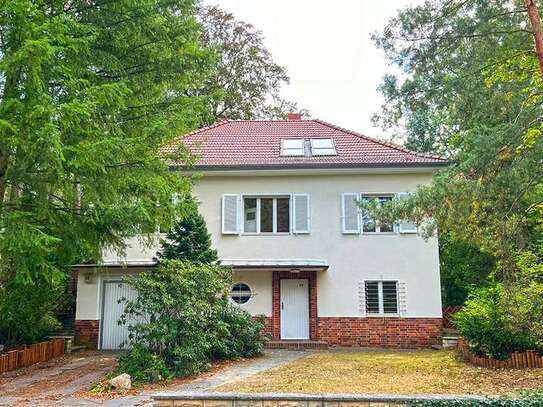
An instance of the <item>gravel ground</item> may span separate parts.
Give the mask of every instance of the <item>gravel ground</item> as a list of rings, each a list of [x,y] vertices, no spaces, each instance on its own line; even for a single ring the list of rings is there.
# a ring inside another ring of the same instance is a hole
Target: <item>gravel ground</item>
[[[152,385],[133,390],[124,395],[112,394],[96,395],[88,391],[116,366],[116,354],[106,352],[82,352],[56,359],[50,362],[36,365],[0,376],[0,406],[64,406],[79,407],[102,406],[114,407],[123,406],[152,406],[151,394],[164,391],[207,391],[226,384],[267,370],[279,366],[306,356],[308,352],[277,350],[265,352],[263,356],[258,358],[225,362],[218,365],[210,371],[195,377],[176,380],[166,385]]]

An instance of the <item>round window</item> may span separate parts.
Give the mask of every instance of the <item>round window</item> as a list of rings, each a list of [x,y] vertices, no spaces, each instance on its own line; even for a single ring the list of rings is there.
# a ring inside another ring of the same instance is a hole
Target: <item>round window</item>
[[[231,293],[231,298],[235,303],[240,304],[244,304],[248,302],[252,295],[250,287],[244,283],[237,283],[232,286]]]

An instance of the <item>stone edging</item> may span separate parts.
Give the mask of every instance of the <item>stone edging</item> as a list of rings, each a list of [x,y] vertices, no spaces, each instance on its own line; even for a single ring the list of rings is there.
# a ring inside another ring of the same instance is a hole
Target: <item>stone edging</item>
[[[487,397],[470,395],[445,395],[431,394],[409,395],[383,394],[311,394],[289,393],[240,393],[218,392],[165,392],[152,395],[153,399],[156,401],[155,406],[172,406],[170,405],[190,407],[203,406],[212,404],[216,406],[223,403],[209,403],[210,401],[243,402],[238,404],[245,406],[250,402],[264,402],[257,404],[266,405],[267,401],[276,406],[292,407],[294,404],[288,402],[298,402],[294,405],[301,406],[303,405],[311,407],[310,402],[317,403],[312,405],[319,406],[329,402],[340,402],[355,406],[351,403],[360,403],[360,404],[372,402],[385,403],[391,403],[395,404],[416,401],[444,400],[448,401],[469,400],[483,400]],[[299,402],[307,402],[303,404]]]

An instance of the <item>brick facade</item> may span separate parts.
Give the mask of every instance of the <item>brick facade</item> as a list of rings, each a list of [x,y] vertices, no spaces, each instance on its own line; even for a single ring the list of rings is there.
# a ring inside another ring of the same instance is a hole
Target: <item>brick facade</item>
[[[319,317],[318,322],[318,339],[326,342],[330,345],[383,347],[402,348],[423,348],[441,344],[442,328],[442,318],[408,318],[386,317]]]
[[[98,349],[99,329],[99,320],[75,320],[75,342],[78,344],[85,345],[89,349]]]
[[[267,317],[264,333],[271,333],[272,340],[277,341],[281,340],[281,302],[280,279],[307,279],[309,283],[309,296],[310,308],[309,312],[310,330],[310,340],[326,342],[330,345],[405,348],[422,348],[441,344],[442,330],[442,318],[360,317],[319,317],[317,306],[317,278],[315,272],[307,272],[291,273],[287,271],[274,271],[272,278],[273,289],[272,308],[272,317]]]
[[[293,273],[286,271],[274,271],[272,277],[273,292],[272,297],[272,336],[273,340],[281,340],[281,320],[280,316],[281,304],[280,281],[282,279],[307,279],[309,283],[309,298],[310,308],[309,312],[310,332],[310,340],[317,340],[317,320],[318,316],[317,311],[317,280],[315,272],[304,271],[297,273]]]

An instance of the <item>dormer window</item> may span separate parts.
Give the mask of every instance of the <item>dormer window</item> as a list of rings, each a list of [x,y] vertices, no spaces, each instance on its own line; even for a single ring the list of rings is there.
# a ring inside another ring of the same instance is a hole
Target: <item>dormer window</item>
[[[304,156],[304,139],[283,139],[281,146],[281,156]]]
[[[336,151],[333,140],[329,138],[311,138],[311,148],[313,156],[323,156],[336,155]]]

